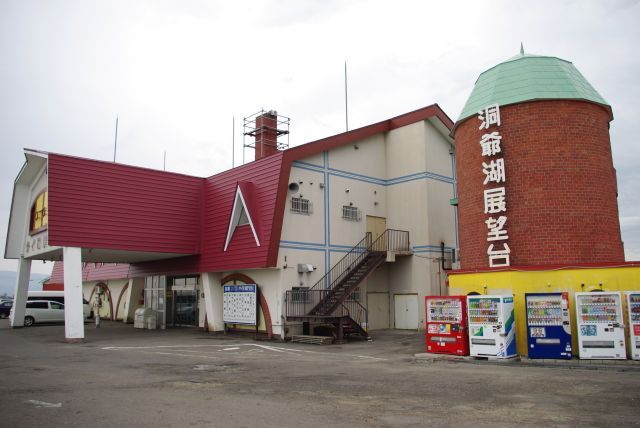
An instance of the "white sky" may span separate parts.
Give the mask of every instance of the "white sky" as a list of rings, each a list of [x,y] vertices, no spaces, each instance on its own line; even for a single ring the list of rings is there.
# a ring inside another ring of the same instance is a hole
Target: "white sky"
[[[620,216],[627,260],[640,260],[639,144],[640,122],[635,118],[640,101],[640,24],[639,1],[546,1],[526,2],[498,1],[185,1],[58,1],[0,0],[0,246],[4,247],[13,182],[23,162],[23,147],[105,160],[112,160],[115,118],[119,114],[118,162],[162,169],[163,151],[167,150],[167,170],[206,177],[231,167],[232,116],[236,117],[236,165],[241,157],[241,119],[263,108],[291,117],[291,146],[298,145],[344,131],[343,67],[346,58],[349,71],[349,128],[363,126],[437,102],[452,119],[456,120],[480,72],[518,53],[521,40],[526,52],[555,56],[571,61],[613,107],[615,120],[610,124],[613,156],[618,175]],[[33,272],[49,273],[52,264],[33,263]],[[0,260],[0,270],[16,270],[16,261]]]

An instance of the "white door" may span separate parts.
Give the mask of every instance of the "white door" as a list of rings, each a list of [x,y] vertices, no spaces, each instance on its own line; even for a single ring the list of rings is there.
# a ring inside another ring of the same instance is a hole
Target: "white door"
[[[367,303],[369,330],[386,329],[390,327],[390,317],[389,294],[388,292],[371,292],[367,294]]]
[[[394,295],[395,329],[413,329],[417,330],[419,325],[418,306],[418,294],[405,294]]]

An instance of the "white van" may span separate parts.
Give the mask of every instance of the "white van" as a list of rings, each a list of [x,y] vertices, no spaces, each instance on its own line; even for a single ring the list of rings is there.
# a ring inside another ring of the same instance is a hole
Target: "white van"
[[[27,301],[40,300],[45,300],[57,302],[64,304],[64,291],[28,291],[28,296]],[[83,298],[83,314],[85,319],[91,319],[93,316],[93,312],[91,306],[87,300]]]
[[[31,300],[26,303],[24,323],[24,327],[29,327],[36,323],[41,323],[64,322],[64,304],[58,302],[53,300]],[[10,311],[13,312],[13,307]]]

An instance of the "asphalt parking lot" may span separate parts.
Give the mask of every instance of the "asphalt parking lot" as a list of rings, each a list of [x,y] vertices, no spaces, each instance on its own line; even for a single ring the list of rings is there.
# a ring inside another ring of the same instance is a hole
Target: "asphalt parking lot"
[[[424,350],[422,334],[398,330],[373,332],[373,341],[321,346],[264,341],[204,333],[198,330],[180,329],[160,331],[135,330],[131,325],[105,322],[100,330],[87,323],[85,343],[66,344],[63,325],[42,325],[21,329],[10,329],[7,320],[0,320],[0,427],[55,427],[118,426],[275,427],[456,426],[460,427],[561,426],[640,426],[640,364],[563,365],[538,365],[521,362],[498,363],[415,357]]]

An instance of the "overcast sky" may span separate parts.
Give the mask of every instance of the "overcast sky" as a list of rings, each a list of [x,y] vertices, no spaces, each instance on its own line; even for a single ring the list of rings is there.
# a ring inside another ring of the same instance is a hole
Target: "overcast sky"
[[[4,249],[13,182],[23,162],[24,147],[112,161],[115,119],[119,115],[117,162],[163,169],[163,152],[167,152],[166,170],[206,177],[232,167],[232,117],[236,117],[236,166],[242,157],[242,118],[264,108],[291,117],[291,147],[345,131],[343,65],[348,62],[350,128],[360,127],[437,102],[452,119],[456,120],[480,72],[518,53],[522,41],[526,52],[555,56],[571,61],[612,106],[615,118],[611,125],[613,160],[618,173],[620,218],[627,260],[640,260],[640,121],[637,117],[640,100],[640,6],[638,1],[452,1],[448,2],[424,1],[58,1],[0,0],[0,245]],[[52,265],[35,262],[32,271],[48,273]],[[0,270],[15,270],[16,262],[1,260]]]

